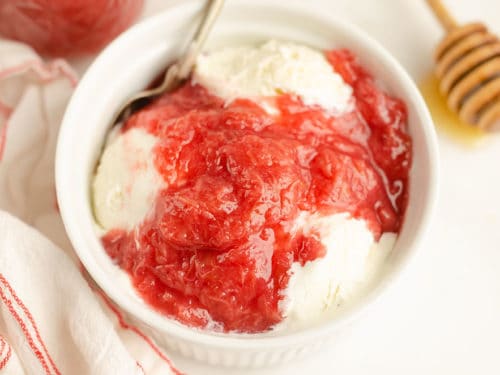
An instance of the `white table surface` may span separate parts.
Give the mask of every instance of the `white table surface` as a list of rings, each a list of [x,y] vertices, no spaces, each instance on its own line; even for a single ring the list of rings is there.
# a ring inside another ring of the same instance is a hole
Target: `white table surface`
[[[191,375],[216,375],[339,374],[345,375],[364,374],[404,375],[441,374],[500,374],[500,135],[491,136],[477,147],[465,147],[448,136],[438,131],[441,168],[441,184],[437,211],[429,234],[419,252],[402,276],[355,326],[349,335],[306,361],[295,362],[283,367],[245,371],[212,368],[172,355],[173,360],[181,370]],[[417,82],[432,70],[432,51],[443,32],[427,8],[424,0],[286,0],[290,2],[304,2],[351,21],[380,41],[402,64]],[[500,0],[449,0],[445,2],[452,9],[459,21],[483,20],[496,32],[500,33]],[[171,0],[149,0],[146,5],[146,14],[152,14],[176,2]]]

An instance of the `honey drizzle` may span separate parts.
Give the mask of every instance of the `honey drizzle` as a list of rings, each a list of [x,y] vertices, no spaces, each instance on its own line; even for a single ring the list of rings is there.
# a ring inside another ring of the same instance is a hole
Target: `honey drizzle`
[[[481,143],[485,138],[486,133],[483,131],[460,120],[457,114],[447,107],[446,100],[439,91],[439,84],[434,74],[431,74],[419,83],[419,88],[429,109],[438,132],[444,134],[454,141],[464,146],[474,147]]]

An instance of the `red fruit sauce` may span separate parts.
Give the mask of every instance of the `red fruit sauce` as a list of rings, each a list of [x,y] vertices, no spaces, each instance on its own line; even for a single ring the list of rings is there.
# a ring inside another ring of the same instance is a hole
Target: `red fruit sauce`
[[[385,231],[399,232],[408,196],[408,177],[411,160],[411,141],[407,131],[407,115],[404,103],[378,89],[372,78],[348,50],[334,50],[326,53],[329,62],[353,88],[354,111],[332,118],[322,108],[306,106],[296,97],[284,94],[273,99],[281,114],[271,115],[249,100],[236,100],[228,105],[202,87],[189,82],[174,92],[165,95],[130,118],[123,131],[137,127],[143,128],[161,139],[152,156],[158,169],[168,185],[157,197],[153,212],[135,231],[110,230],[103,239],[105,248],[114,261],[128,273],[141,296],[157,310],[190,326],[205,327],[210,317],[226,331],[258,332],[267,330],[284,319],[278,306],[289,279],[289,269],[294,261],[303,263],[324,256],[325,250],[315,233],[290,232],[300,211],[329,215],[346,212],[357,218],[366,220],[376,239]]]
[[[97,52],[132,23],[141,11],[143,4],[143,0],[0,0],[0,35],[29,44],[41,54],[52,56],[68,56],[89,54]]]

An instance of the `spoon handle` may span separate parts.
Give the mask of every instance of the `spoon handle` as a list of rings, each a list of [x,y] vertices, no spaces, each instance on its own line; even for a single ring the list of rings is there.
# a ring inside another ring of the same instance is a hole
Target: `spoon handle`
[[[191,43],[188,50],[179,62],[179,68],[178,77],[182,80],[187,78],[191,71],[197,57],[201,51],[205,41],[224,4],[224,0],[209,0],[207,7],[202,16],[203,17]]]
[[[450,31],[458,26],[457,22],[444,5],[441,0],[426,0],[431,9],[442,25],[447,31]]]
[[[148,89],[135,94],[121,107],[113,119],[112,125],[120,124],[128,117],[137,110],[143,107],[153,99],[163,93],[174,89],[183,81],[188,78],[195,64],[197,56],[202,50],[204,43],[224,4],[224,0],[209,0],[202,14],[200,24],[187,50],[181,58],[175,63],[169,66],[160,85],[154,88]]]

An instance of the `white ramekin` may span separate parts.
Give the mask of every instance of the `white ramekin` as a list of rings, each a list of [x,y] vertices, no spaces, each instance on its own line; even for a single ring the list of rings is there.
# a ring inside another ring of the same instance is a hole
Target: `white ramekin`
[[[249,1],[232,0],[227,2],[220,19],[211,36],[208,48],[276,38],[297,41],[323,49],[346,46],[357,54],[364,65],[380,79],[388,90],[406,101],[409,112],[409,126],[413,141],[413,162],[410,185],[410,198],[404,224],[395,248],[388,260],[382,276],[364,298],[332,320],[298,332],[278,334],[272,337],[254,336],[231,336],[204,332],[186,327],[151,310],[138,298],[125,275],[113,265],[103,249],[95,231],[91,209],[89,189],[91,177],[114,111],[131,94],[141,89],[181,52],[197,24],[199,12],[205,1],[184,1],[165,12],[138,24],[121,36],[100,54],[81,80],[67,109],[60,132],[56,160],[56,178],[59,206],[68,234],[79,257],[89,273],[106,294],[146,328],[159,344],[188,356],[211,364],[242,367],[270,365],[300,357],[321,346],[327,340],[336,338],[347,330],[348,323],[363,310],[391,283],[417,248],[429,224],[437,189],[437,143],[430,116],[419,93],[411,79],[396,61],[377,43],[351,25],[336,19],[322,11],[289,5],[282,1],[259,0]]]

